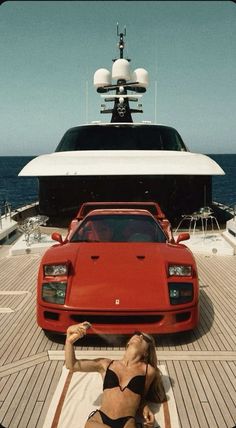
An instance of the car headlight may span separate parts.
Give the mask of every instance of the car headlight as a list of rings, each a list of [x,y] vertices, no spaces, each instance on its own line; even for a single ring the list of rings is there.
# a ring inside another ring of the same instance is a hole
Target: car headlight
[[[168,283],[169,293],[170,303],[173,305],[178,304],[182,304],[190,302],[193,300],[193,294],[194,296],[193,289],[193,284],[191,283],[181,283],[183,282],[175,283],[170,283],[172,282]]]
[[[169,276],[192,276],[192,266],[190,265],[175,265],[173,264],[168,266],[168,272]]]
[[[66,263],[63,263],[59,264],[51,264],[45,265],[43,266],[44,272],[44,276],[67,276],[68,274],[68,264]]]
[[[67,283],[65,282],[47,282],[42,284],[42,300],[43,300],[50,303],[59,304],[63,305],[65,302],[66,291]]]

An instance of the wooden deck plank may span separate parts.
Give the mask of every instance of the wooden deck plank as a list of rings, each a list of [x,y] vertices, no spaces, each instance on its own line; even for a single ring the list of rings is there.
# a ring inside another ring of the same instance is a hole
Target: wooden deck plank
[[[182,387],[177,380],[178,379],[176,373],[175,364],[170,361],[167,363],[167,367],[170,378],[173,391],[177,406],[177,411],[181,428],[191,428],[190,421],[189,422],[188,412],[184,404],[183,405],[184,402],[182,392]]]
[[[0,379],[0,401],[4,401],[8,395],[8,394],[12,387],[12,385],[15,381],[18,375],[18,371],[17,373],[6,376]]]
[[[5,361],[12,361],[20,359],[22,354],[22,349],[27,349],[26,344],[27,346],[27,336],[29,341],[34,338],[33,334],[32,325],[35,323],[34,314],[29,311],[26,311],[21,318],[18,319],[17,329],[13,332],[12,336],[10,336],[6,342],[7,344],[7,348],[1,358]],[[19,331],[21,331],[20,338],[19,337]],[[17,340],[20,341],[20,343],[17,343]]]
[[[49,361],[44,364],[43,372],[44,376],[44,380],[42,384],[40,389],[39,394],[38,400],[41,401],[45,401],[47,397],[48,392],[50,388],[52,380],[54,377],[54,375],[58,366],[58,362],[56,361],[51,362]],[[62,367],[63,363],[61,363],[61,365]]]
[[[223,374],[224,378],[226,376],[228,381],[227,384],[227,388],[232,391],[232,388],[235,393],[236,389],[236,363],[232,363],[233,367],[231,369],[231,362],[222,361],[221,364],[223,370]],[[234,401],[236,404],[236,397]],[[231,391],[231,395],[233,394]]]
[[[19,423],[15,426],[19,428],[24,428],[29,425],[29,422],[32,416],[32,414],[37,403],[37,399],[39,394],[39,389],[35,387],[37,384],[42,382],[41,375],[42,368],[42,364],[35,367],[33,375],[32,375],[29,383],[28,384],[24,394],[21,399],[20,403],[19,404],[21,411],[21,418],[19,415],[18,419]],[[30,396],[30,400],[28,399]]]
[[[232,420],[236,420],[235,418],[236,414],[236,390],[230,389],[227,386],[231,384],[228,382],[228,378],[226,379],[225,373],[222,372],[222,367],[220,363],[221,362],[215,362],[209,366],[214,381],[213,381],[217,386],[219,392],[218,394],[219,400],[220,402],[222,397],[225,403],[225,408],[229,411],[226,413],[230,413]]]
[[[224,398],[221,394],[215,381],[212,375],[208,364],[205,360],[201,362],[202,370],[202,379],[204,383],[204,386],[209,403],[216,420],[216,426],[220,428],[229,426],[234,423],[234,422],[230,416],[226,411],[225,403]]]
[[[35,402],[34,400],[33,393],[34,389],[37,393],[37,388],[35,388],[40,371],[40,367],[36,366],[28,369],[22,383],[21,387],[22,391],[16,395],[14,402],[12,403],[10,411],[8,413],[8,419],[11,415],[10,425],[14,428],[18,428],[23,422],[23,425],[27,426],[29,417],[29,412],[27,412],[27,404],[32,408]],[[30,396],[30,401],[29,399]],[[23,421],[22,420],[23,417]]]
[[[55,390],[59,380],[61,373],[62,368],[62,364],[61,362],[57,362],[55,368],[53,377],[51,377],[51,383],[50,383],[46,398],[43,405],[41,414],[40,415],[37,426],[34,428],[42,428],[44,420],[45,420],[47,412]],[[50,373],[51,375],[51,370]]]
[[[19,358],[23,358],[33,354],[32,349],[36,346],[38,346],[38,340],[39,338],[41,344],[42,334],[42,332],[36,326],[36,320],[34,310],[32,315],[29,319],[29,325],[27,326],[25,330],[24,341],[24,346],[21,346],[18,353],[14,358],[14,359]],[[36,304],[34,301],[34,309]]]
[[[15,373],[28,368],[31,367],[37,366],[39,364],[48,360],[47,354],[43,353],[45,354],[39,354],[34,356],[30,358],[25,358],[25,359],[8,364],[0,368],[0,378],[7,376],[10,374]]]
[[[236,355],[235,314],[236,300],[235,291],[236,265],[234,257],[226,256],[222,257],[197,255],[197,260],[200,279],[201,317],[199,327],[191,333],[158,337],[157,350],[159,361],[166,365],[172,382],[181,428],[232,428],[236,421],[235,406],[236,398]],[[35,297],[37,272],[40,256],[26,255],[0,258],[1,281],[0,290],[19,291],[28,291],[32,293],[31,303],[16,295],[0,295],[1,303],[14,307],[15,312],[7,314],[0,314],[1,329],[0,334],[0,422],[8,428],[42,428],[49,405],[60,376],[63,360],[49,361],[48,351],[63,352],[63,341],[53,342],[46,337],[36,324],[35,315]],[[88,352],[102,350],[109,353],[113,350],[124,350],[124,345],[112,343],[107,344],[91,340],[83,343],[75,349]],[[22,310],[17,311],[17,306],[22,303]],[[32,398],[31,403],[26,401],[29,394]],[[37,381],[34,387],[33,380]]]
[[[181,364],[182,376],[184,377],[186,384],[185,391],[184,389],[183,394],[187,394],[188,398],[185,403],[185,406],[188,408],[191,415],[191,425],[199,427],[207,426],[207,420],[206,420],[198,394],[198,390],[194,381],[196,379],[196,375],[194,376],[192,371],[194,366],[189,366],[188,363],[183,361]],[[194,411],[195,416],[194,420],[192,416]],[[201,397],[203,392],[201,388]],[[182,389],[182,382],[181,387]]]
[[[203,409],[208,425],[205,427],[203,426],[202,428],[228,428],[230,427],[225,427],[225,425],[224,425],[221,427],[217,424],[214,414],[210,405],[209,402],[203,402],[202,405]]]
[[[35,427],[42,428],[42,424],[40,427],[38,424],[39,419],[42,412],[43,404],[44,404],[43,402],[39,402],[37,401],[34,406],[32,413],[26,426],[25,423],[24,418],[22,418],[22,422],[19,428],[30,428]]]
[[[187,409],[187,413],[189,418],[189,424],[197,428],[201,427],[200,422],[197,416],[196,410],[200,411],[200,403],[197,397],[196,391],[191,379],[189,372],[187,372],[187,366],[185,362],[181,362],[175,361],[175,368],[179,385],[181,385],[181,390],[183,398],[183,403],[186,409]],[[205,415],[201,414],[201,419],[203,419]],[[196,401],[192,401],[195,397]]]
[[[209,268],[209,264],[213,264],[214,268],[216,268],[214,264],[215,263],[215,259],[208,260],[208,270],[206,264],[206,260],[200,258],[199,262],[201,265],[201,269],[199,269],[200,278],[204,277],[204,280],[200,281],[204,283],[209,297],[214,306],[214,311],[217,315],[214,320],[214,328],[218,329],[218,333],[224,333],[221,340],[223,346],[228,346],[228,342],[231,347],[235,349],[235,343],[234,339],[235,333],[232,327],[236,323],[232,322],[232,317],[225,317],[225,314],[229,313],[229,305],[232,305],[230,313],[233,314],[233,319],[235,315],[235,307],[236,303],[233,291],[233,282],[230,286],[230,298],[225,299],[225,289],[220,284],[221,278],[217,278],[217,282],[215,277],[212,273],[212,265],[210,270]],[[232,258],[226,260],[228,264],[231,260],[232,265]],[[217,274],[218,277],[218,271]]]
[[[15,410],[18,409],[18,404],[22,391],[23,380],[26,374],[27,370],[26,370],[19,372],[17,377],[4,402],[0,410],[0,420],[3,425],[9,427],[10,424],[12,419],[12,408],[13,406]]]
[[[212,293],[211,291],[211,296],[214,302],[214,308],[216,313],[217,311],[217,323],[220,324],[220,331],[221,330],[225,328],[228,332],[230,334],[235,334],[234,330],[232,327],[232,317],[234,320],[234,307],[230,308],[230,305],[224,304],[223,297],[223,291],[222,293],[218,295],[213,291]],[[226,316],[226,314],[230,314],[230,316]],[[232,288],[231,295],[233,290]],[[218,321],[219,318],[220,323]]]
[[[203,387],[201,381],[199,377],[199,373],[198,372],[196,363],[192,361],[188,361],[187,364],[189,370],[193,381],[194,386],[195,386],[198,398],[200,402],[200,403],[208,401],[207,400],[207,399],[204,388]]]
[[[225,308],[228,309],[228,308],[232,309],[232,315],[235,320],[234,304],[235,302],[235,297],[232,293],[232,288],[234,287],[235,281],[229,282],[225,279],[225,272],[221,271],[219,266],[210,265],[211,269],[209,269],[209,265],[214,259],[208,262],[208,269],[207,271],[206,266],[203,262],[203,269],[201,269],[200,278],[204,276],[204,281],[208,286],[209,290],[214,296],[218,304],[220,298],[220,305]],[[212,275],[213,269],[217,269],[214,271],[217,272],[217,283],[215,277],[216,276]],[[219,286],[217,288],[216,286],[218,282]],[[231,268],[230,264],[227,269]]]
[[[180,350],[176,351],[164,351],[157,349],[157,354],[158,360],[169,361],[225,361],[234,362],[236,358],[236,352],[230,351],[218,351],[217,353],[214,351],[184,351]],[[99,351],[101,351],[96,348],[92,349],[81,349],[77,346],[75,346],[75,353],[77,358],[96,358]],[[123,355],[124,348],[120,350],[108,349],[102,348],[102,354],[104,357],[118,359]],[[64,361],[64,350],[48,350],[48,355],[50,360],[57,360]]]

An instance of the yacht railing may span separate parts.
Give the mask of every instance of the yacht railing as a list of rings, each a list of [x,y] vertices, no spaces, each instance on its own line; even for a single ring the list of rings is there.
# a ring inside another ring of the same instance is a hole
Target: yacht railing
[[[8,217],[11,222],[12,216],[11,218],[12,212],[12,207],[10,203],[6,201],[1,205],[0,206],[0,227],[2,230],[2,221],[4,217],[5,219],[5,221]]]
[[[230,205],[230,209],[232,207],[234,219],[235,222],[236,220],[236,202],[234,202],[234,203]]]

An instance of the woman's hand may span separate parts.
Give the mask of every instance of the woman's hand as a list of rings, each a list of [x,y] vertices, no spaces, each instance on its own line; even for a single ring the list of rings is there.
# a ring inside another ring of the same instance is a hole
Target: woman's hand
[[[86,335],[87,327],[87,322],[84,322],[82,323],[70,326],[67,330],[67,336],[66,340],[71,344],[75,343],[76,341]]]
[[[143,409],[144,427],[154,427],[155,418],[153,413],[150,409],[148,405],[145,405]]]

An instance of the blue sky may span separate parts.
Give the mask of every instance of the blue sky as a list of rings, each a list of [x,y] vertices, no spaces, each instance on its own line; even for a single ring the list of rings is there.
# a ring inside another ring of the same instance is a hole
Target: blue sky
[[[235,117],[236,105],[236,57],[235,53],[236,39],[236,4],[229,1],[59,1],[6,1],[0,7],[0,155],[36,155],[53,151],[64,133],[70,127],[95,120],[109,121],[111,117],[99,114],[101,101],[93,86],[93,75],[97,68],[112,68],[112,59],[119,56],[117,46],[116,25],[117,21],[122,31],[125,25],[127,29],[125,56],[131,58],[131,69],[142,67],[148,70],[150,83],[149,88],[142,101],[144,114],[134,116],[135,121],[149,120],[175,127],[191,151],[207,153],[236,153],[236,121]]]

